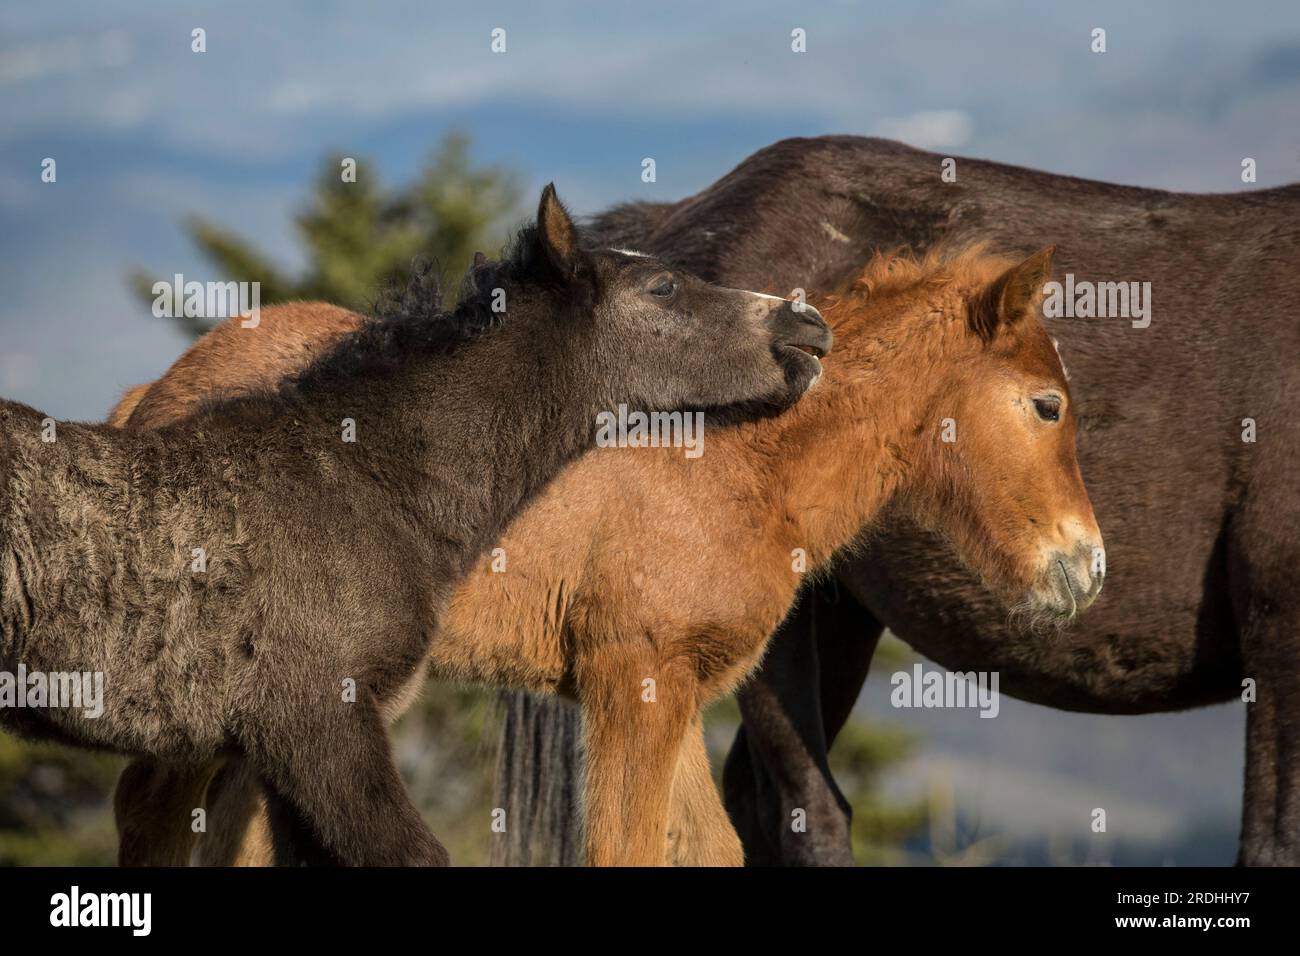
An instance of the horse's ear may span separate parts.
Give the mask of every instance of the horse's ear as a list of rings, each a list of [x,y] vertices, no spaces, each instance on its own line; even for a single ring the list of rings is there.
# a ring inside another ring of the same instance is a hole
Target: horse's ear
[[[554,266],[566,277],[574,275],[577,270],[579,255],[579,246],[576,226],[557,196],[553,183],[549,183],[542,191],[537,218],[538,239],[547,256]]]
[[[988,342],[995,337],[1000,327],[1010,327],[1036,309],[1044,294],[1044,287],[1050,279],[1056,246],[1052,245],[1040,250],[1006,271],[981,291],[971,303],[969,316],[971,328]]]

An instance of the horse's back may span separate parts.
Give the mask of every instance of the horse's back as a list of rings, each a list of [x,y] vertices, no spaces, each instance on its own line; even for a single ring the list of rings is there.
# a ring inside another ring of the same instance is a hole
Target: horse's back
[[[289,373],[303,370],[347,335],[361,328],[366,317],[324,302],[295,302],[263,308],[255,325],[245,325],[246,319],[237,316],[225,320],[192,345],[162,378],[149,385],[130,410],[123,424],[134,429],[157,428],[182,418],[215,398],[272,389]],[[116,408],[110,422],[121,416]]]

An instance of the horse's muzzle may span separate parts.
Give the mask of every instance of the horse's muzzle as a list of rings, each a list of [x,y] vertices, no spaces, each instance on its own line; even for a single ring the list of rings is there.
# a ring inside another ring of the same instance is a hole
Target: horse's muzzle
[[[769,319],[773,333],[773,354],[784,369],[791,394],[797,396],[802,394],[820,379],[822,372],[821,359],[829,352],[833,344],[832,332],[817,309],[809,305],[783,301],[771,311]]]
[[[775,338],[774,345],[796,348],[818,358],[824,357],[832,349],[833,335],[820,312],[811,305],[789,301],[783,301],[771,311],[770,320]]]
[[[1051,553],[1046,576],[1057,599],[1056,603],[1062,616],[1072,618],[1092,604],[1100,593],[1105,577],[1105,552],[1100,544],[1094,545],[1085,543],[1079,545],[1070,553],[1059,551]]]

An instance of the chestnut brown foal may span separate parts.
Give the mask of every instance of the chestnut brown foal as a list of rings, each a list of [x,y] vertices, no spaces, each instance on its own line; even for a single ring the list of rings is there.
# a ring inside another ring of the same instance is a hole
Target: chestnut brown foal
[[[688,458],[681,448],[599,448],[574,464],[512,524],[498,546],[458,588],[431,647],[431,672],[447,679],[570,695],[581,704],[586,745],[585,818],[588,862],[598,865],[741,864],[741,848],[710,778],[699,716],[703,707],[741,682],[788,611],[802,580],[856,540],[886,506],[904,508],[947,537],[1003,603],[1038,621],[1065,621],[1091,603],[1100,589],[1104,565],[1102,542],[1075,458],[1074,419],[1065,372],[1036,312],[1053,253],[1049,248],[1019,263],[974,250],[922,260],[877,255],[847,290],[819,305],[837,336],[821,382],[800,404],[780,416],[709,434],[703,455]],[[116,801],[125,863],[184,863],[193,847],[189,809],[201,805],[214,769],[136,764],[122,777]],[[235,766],[224,769],[199,856],[205,863],[268,862],[254,779]],[[331,307],[300,305],[282,330],[275,309],[262,312],[268,344],[250,335],[243,348],[273,350],[272,335],[314,340],[311,314]],[[252,379],[271,371],[264,363],[249,362]],[[173,810],[156,813],[160,793]],[[261,383],[226,381],[227,389]]]

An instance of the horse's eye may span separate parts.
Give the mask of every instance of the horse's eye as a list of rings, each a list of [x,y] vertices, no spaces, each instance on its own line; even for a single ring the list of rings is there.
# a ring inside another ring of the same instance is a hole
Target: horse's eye
[[[668,298],[672,296],[677,289],[677,283],[671,274],[664,274],[653,279],[647,289],[650,294],[656,297],[663,298]]]
[[[1053,397],[1033,399],[1033,403],[1037,414],[1040,419],[1050,422],[1055,422],[1059,420],[1061,407],[1060,399]]]

